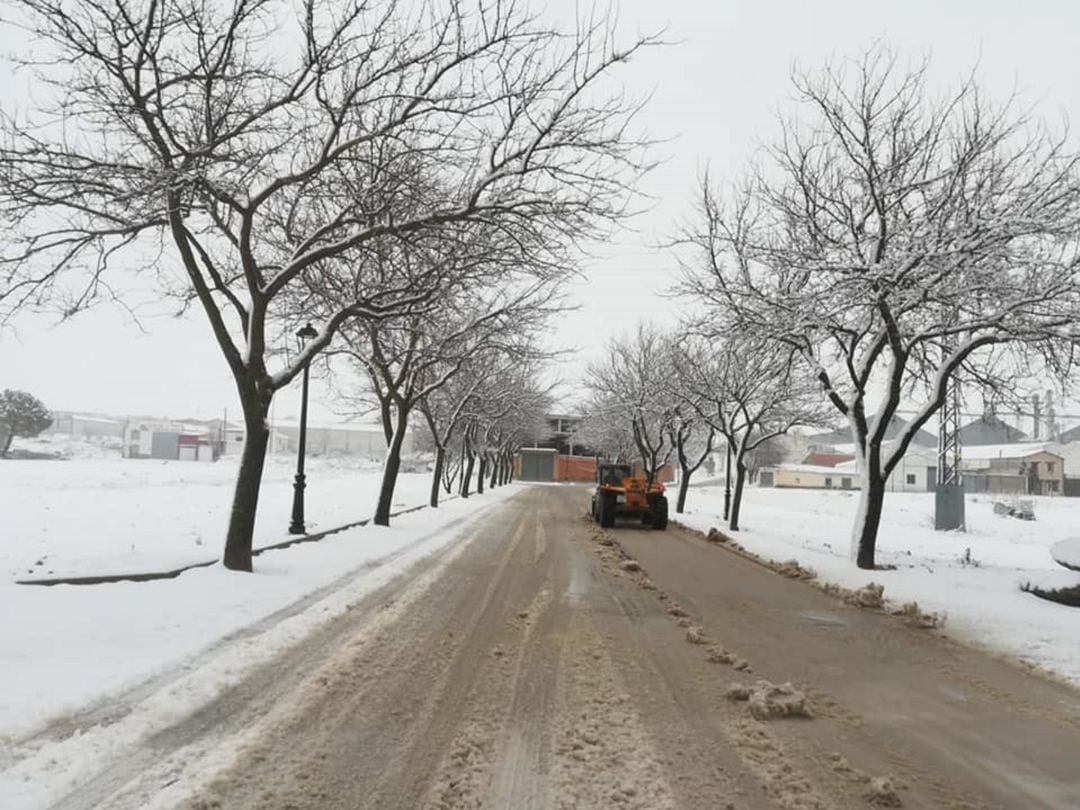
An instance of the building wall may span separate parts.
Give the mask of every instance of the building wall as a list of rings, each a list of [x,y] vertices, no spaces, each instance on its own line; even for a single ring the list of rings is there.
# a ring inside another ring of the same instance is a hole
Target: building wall
[[[556,458],[555,473],[556,480],[567,482],[581,482],[590,483],[595,482],[597,466],[596,457],[567,456],[561,455]]]
[[[801,470],[787,470],[777,467],[773,471],[773,486],[779,488],[847,489],[860,489],[860,482],[858,475],[850,471],[813,472]],[[844,487],[844,479],[849,482],[850,486]]]
[[[128,422],[124,429],[122,449],[122,456],[126,458],[151,458],[154,429],[151,424],[139,422]]]
[[[1062,457],[1050,452],[1038,452],[1022,457],[1004,457],[985,460],[971,459],[964,462],[964,478],[980,479],[965,488],[975,492],[998,492],[1010,494],[1060,494],[1064,493],[1065,461]],[[1026,471],[1034,464],[1038,484],[1038,492],[1031,492],[1030,477]]]
[[[52,416],[53,422],[44,432],[48,434],[62,434],[69,435],[75,438],[90,439],[119,438],[124,434],[124,422],[96,417],[83,416],[67,412],[53,412]]]
[[[934,466],[934,462],[928,462],[927,458],[917,453],[914,457],[905,456],[894,470],[886,484],[886,491],[905,492],[927,492],[931,490],[932,475],[931,470]]]
[[[306,438],[306,454],[311,456],[330,455],[340,455],[366,457],[378,460],[385,458],[387,448],[384,434],[380,428],[360,429],[349,429],[319,426],[308,426]],[[274,425],[271,446],[275,453],[296,453],[298,448],[299,425]],[[403,456],[413,452],[414,442],[412,432],[406,434],[402,449]]]
[[[1028,483],[1026,477],[1006,474],[985,474],[964,472],[962,482],[965,492],[983,494],[1020,495],[1027,494]]]
[[[546,482],[556,480],[556,465],[557,455],[554,451],[547,449],[522,449],[515,457],[515,478],[522,481],[533,481]]]

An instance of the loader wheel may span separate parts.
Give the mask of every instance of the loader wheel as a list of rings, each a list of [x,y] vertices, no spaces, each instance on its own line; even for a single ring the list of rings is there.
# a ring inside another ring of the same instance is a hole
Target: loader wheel
[[[663,530],[667,528],[668,520],[668,502],[666,496],[657,496],[652,503],[652,528],[658,530]]]
[[[593,494],[591,498],[590,507],[590,513],[591,517],[594,522],[599,522],[598,505],[598,499],[596,494]]]
[[[599,521],[602,528],[609,528],[613,527],[615,522],[616,502],[615,497],[607,494],[600,496],[599,503]]]

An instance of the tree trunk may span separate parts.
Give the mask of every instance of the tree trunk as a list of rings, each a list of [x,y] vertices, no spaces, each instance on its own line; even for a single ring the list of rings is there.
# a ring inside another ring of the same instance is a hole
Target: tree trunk
[[[460,457],[455,457],[450,465],[446,465],[444,458],[443,487],[444,491],[448,495],[452,494],[454,483],[460,470],[461,462]]]
[[[687,468],[683,466],[679,483],[676,507],[676,512],[681,515],[684,511],[686,498],[691,474]]]
[[[501,473],[501,460],[497,454],[490,459],[491,471],[489,485],[489,489],[493,489],[499,486]]]
[[[736,459],[736,476],[735,485],[730,513],[729,530],[734,531],[739,531],[739,518],[741,503],[746,476],[746,464],[740,459]]]
[[[0,426],[0,431],[2,431],[2,448],[0,448],[0,456],[7,456],[14,437],[14,429],[6,426]]]
[[[477,469],[477,478],[476,487],[478,496],[484,493],[487,459],[486,454],[480,454],[479,459],[479,463]]]
[[[395,486],[401,463],[401,451],[406,431],[408,413],[406,409],[399,405],[397,411],[397,415],[391,440],[388,446],[380,489],[373,524],[383,526],[389,526]]]
[[[436,449],[429,503],[432,508],[437,508],[439,505],[439,494],[445,458],[445,449],[439,445]]]
[[[469,498],[470,492],[471,480],[475,462],[475,456],[470,453],[467,457],[462,477],[460,494],[462,498]]]
[[[879,472],[879,460],[875,458],[876,454],[871,452],[870,456],[877,463],[869,463],[864,466],[859,506],[853,532],[853,541],[856,551],[856,564],[861,569],[871,570],[875,568],[876,540],[882,515],[885,492],[885,482]]]
[[[231,570],[251,572],[252,568],[252,552],[254,528],[265,458],[269,440],[269,428],[266,420],[272,396],[269,392],[263,399],[254,394],[242,397],[245,426],[245,443],[242,451],[226,537],[223,561],[224,566]]]
[[[514,480],[514,471],[513,454],[508,454],[507,463],[507,483],[512,483]]]

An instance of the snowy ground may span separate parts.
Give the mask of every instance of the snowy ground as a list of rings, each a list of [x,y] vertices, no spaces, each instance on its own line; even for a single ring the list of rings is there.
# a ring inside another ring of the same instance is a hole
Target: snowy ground
[[[209,704],[228,687],[395,578],[426,557],[438,555],[439,566],[465,545],[467,527],[520,489],[513,484],[486,494],[401,516],[391,528],[358,527],[313,543],[264,554],[254,575],[229,572],[218,566],[186,572],[174,580],[94,586],[0,586],[0,613],[21,618],[3,626],[0,663],[0,807],[45,808],[99,772],[115,758]],[[37,737],[46,721],[52,730]]]
[[[216,463],[122,459],[116,450],[63,441],[20,443],[16,446],[65,453],[67,460],[8,460],[0,462],[0,500],[4,505],[4,542],[0,544],[0,572],[8,579],[82,574],[86,575],[167,569],[219,557],[237,472],[237,456],[227,457]],[[380,463],[354,458],[309,458],[306,467],[306,528],[311,533],[368,517],[373,510],[379,482]],[[286,539],[292,505],[295,456],[268,456],[256,527],[256,546]],[[431,477],[425,473],[401,474],[393,499],[397,508],[422,504],[427,500]]]
[[[83,446],[68,461],[0,460],[0,500],[3,504],[4,537],[0,547],[0,726],[0,768],[5,746],[50,721],[182,664],[221,639],[288,606],[350,573],[372,564],[512,493],[515,487],[399,517],[390,529],[357,528],[321,541],[259,556],[255,575],[233,574],[218,566],[190,571],[173,580],[108,585],[39,587],[13,584],[16,578],[67,574],[80,575],[159,570],[219,557],[236,469],[234,460],[215,463],[130,461]],[[376,463],[315,458],[308,463],[307,527],[310,532],[366,518],[372,511],[379,479]],[[293,459],[270,458],[259,508],[256,547],[286,539],[292,492]],[[426,503],[430,479],[426,473],[402,474],[394,499],[399,508]]]
[[[1018,590],[1025,581],[1051,588],[1078,584],[1078,575],[1054,563],[1048,550],[1056,541],[1080,534],[1080,499],[1034,497],[1035,522],[994,515],[992,495],[967,496],[967,532],[936,532],[933,528],[933,495],[928,493],[888,493],[878,543],[878,564],[898,566],[896,570],[867,572],[856,568],[850,556],[851,530],[858,501],[858,492],[800,490],[747,487],[737,541],[756,554],[779,560],[795,559],[816,571],[822,580],[854,588],[872,581],[884,584],[886,599],[896,605],[916,600],[922,609],[947,615],[946,633],[1052,670],[1080,685],[1080,609],[1054,604]],[[690,489],[686,513],[677,520],[695,529],[723,528],[723,487],[707,486]]]

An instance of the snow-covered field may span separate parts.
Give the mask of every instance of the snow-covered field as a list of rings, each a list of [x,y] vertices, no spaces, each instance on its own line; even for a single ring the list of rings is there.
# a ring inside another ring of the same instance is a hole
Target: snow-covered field
[[[0,461],[0,493],[4,530],[0,554],[0,748],[46,722],[174,668],[224,638],[373,563],[385,559],[425,537],[438,537],[424,547],[429,554],[453,538],[454,530],[439,531],[514,493],[516,486],[396,518],[391,528],[359,527],[317,542],[258,556],[254,575],[231,573],[217,565],[187,572],[174,580],[90,586],[16,586],[15,579],[64,574],[82,575],[159,570],[219,557],[236,469],[234,460],[215,463],[131,461],[82,449],[71,461]],[[307,529],[314,532],[370,516],[380,479],[376,463],[314,458],[308,462]],[[256,547],[287,539],[294,459],[269,459],[256,528]],[[402,474],[394,500],[398,508],[420,505],[427,501],[430,478],[426,473]],[[263,644],[260,656],[279,648]]]
[[[1051,588],[1078,584],[1080,576],[1054,563],[1049,548],[1063,538],[1080,535],[1080,499],[1033,497],[1036,520],[1030,522],[993,514],[992,495],[968,495],[966,508],[967,532],[936,532],[933,528],[933,495],[929,493],[888,493],[878,541],[878,564],[896,566],[896,570],[860,571],[851,558],[851,531],[859,496],[857,492],[781,489],[747,487],[737,541],[755,554],[782,561],[794,559],[816,571],[822,580],[853,588],[874,581],[884,585],[886,601],[895,605],[916,600],[923,610],[946,614],[946,633],[1049,669],[1080,685],[1080,609],[1054,604],[1018,590],[1026,582]],[[707,486],[690,488],[686,514],[676,517],[683,524],[703,531],[723,527],[723,487]]]
[[[226,457],[216,463],[121,459],[116,451],[94,450],[93,445],[34,443],[34,449],[62,449],[72,453],[68,460],[7,460],[0,463],[0,501],[3,505],[4,542],[0,544],[0,570],[8,579],[161,570],[219,557],[237,472],[237,457]],[[379,462],[352,458],[309,458],[306,465],[306,528],[311,533],[368,517],[373,510],[379,483]],[[267,460],[256,525],[256,547],[287,539],[292,502],[296,457],[272,454]],[[427,500],[431,477],[424,472],[400,475],[393,499],[397,509],[421,504]]]

